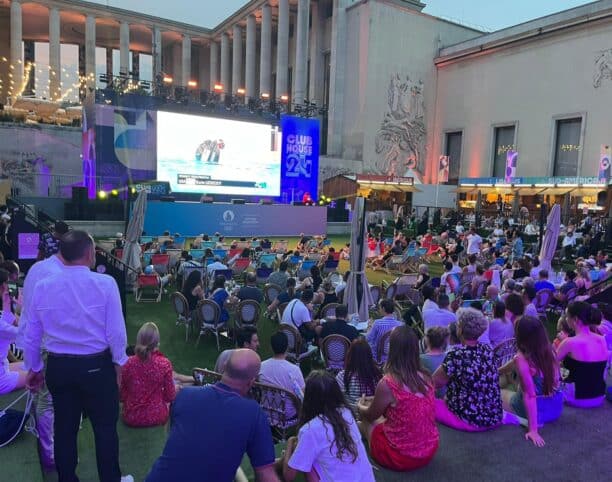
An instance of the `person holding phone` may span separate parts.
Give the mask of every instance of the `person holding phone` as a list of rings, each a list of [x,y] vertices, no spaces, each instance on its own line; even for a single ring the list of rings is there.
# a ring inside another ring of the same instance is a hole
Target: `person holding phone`
[[[0,362],[0,395],[12,392],[25,386],[27,372],[23,368],[23,362],[9,363],[7,357],[10,344],[14,342],[18,332],[16,316],[12,313],[11,308],[12,302],[8,287],[9,273],[4,269],[0,269],[0,295],[2,299],[2,311],[0,314],[0,357],[2,357],[2,362]]]

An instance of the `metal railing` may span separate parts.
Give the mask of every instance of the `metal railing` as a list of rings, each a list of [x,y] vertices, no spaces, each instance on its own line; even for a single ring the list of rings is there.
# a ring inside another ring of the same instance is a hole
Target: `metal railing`
[[[16,197],[39,197],[68,198],[72,198],[72,188],[83,186],[83,175],[61,174],[44,174],[32,172],[15,176],[11,178],[11,196]],[[96,193],[108,186],[118,186],[121,182],[121,178],[117,177],[97,176],[95,179]]]

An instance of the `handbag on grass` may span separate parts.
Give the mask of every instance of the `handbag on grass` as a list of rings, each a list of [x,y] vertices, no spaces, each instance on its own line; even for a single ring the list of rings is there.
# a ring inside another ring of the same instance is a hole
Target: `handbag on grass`
[[[32,396],[29,391],[25,391],[16,399],[4,409],[0,411],[0,448],[10,444],[23,430],[30,418],[30,413],[32,402]],[[13,406],[25,396],[27,395],[25,411],[16,410],[11,408]],[[35,433],[36,431],[33,427],[28,427],[28,431]]]

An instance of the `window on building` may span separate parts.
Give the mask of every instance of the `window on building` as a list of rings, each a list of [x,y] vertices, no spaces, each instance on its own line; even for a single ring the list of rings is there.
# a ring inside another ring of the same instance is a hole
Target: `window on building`
[[[460,173],[462,142],[462,131],[457,131],[455,132],[447,132],[445,142],[445,155],[449,157],[449,183],[454,184],[458,183]]]
[[[515,135],[516,129],[515,125],[511,125],[507,126],[501,126],[494,129],[493,172],[493,177],[500,178],[505,178],[507,151],[516,149],[515,142]]]
[[[582,118],[573,118],[569,119],[561,119],[556,121],[556,132],[553,176],[568,176],[572,177],[578,175],[578,164],[580,151],[582,147],[580,144],[581,140],[581,136]]]

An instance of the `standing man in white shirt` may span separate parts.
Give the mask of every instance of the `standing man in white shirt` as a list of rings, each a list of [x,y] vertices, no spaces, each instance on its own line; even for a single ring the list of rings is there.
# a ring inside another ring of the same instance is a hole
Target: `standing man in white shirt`
[[[468,255],[473,254],[480,254],[482,242],[482,238],[478,235],[474,226],[471,226],[467,237],[468,241],[467,253]]]
[[[30,389],[39,389],[46,378],[52,398],[55,415],[54,428],[55,461],[60,481],[77,481],[76,470],[78,461],[77,438],[82,413],[86,412],[94,429],[99,479],[104,482],[133,481],[131,476],[121,477],[119,464],[117,424],[119,404],[118,385],[121,367],[128,360],[125,352],[127,338],[118,287],[113,278],[90,271],[95,261],[95,246],[92,238],[85,231],[71,231],[63,236],[60,243],[60,252],[65,265],[61,271],[42,280],[35,287],[25,330],[24,351],[24,366],[28,371],[27,384]],[[42,348],[43,336],[48,354],[46,376],[43,371]]]

